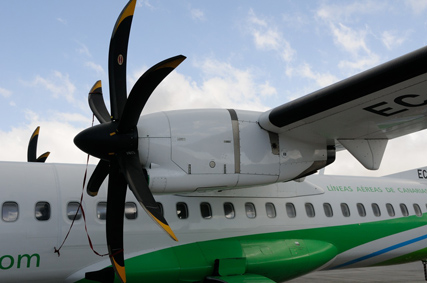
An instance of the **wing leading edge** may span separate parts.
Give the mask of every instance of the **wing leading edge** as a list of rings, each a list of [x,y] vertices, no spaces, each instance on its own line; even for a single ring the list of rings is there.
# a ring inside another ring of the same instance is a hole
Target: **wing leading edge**
[[[368,169],[378,169],[388,140],[415,132],[427,128],[427,46],[415,51],[305,96],[262,113],[259,119],[260,126],[269,131],[308,141],[326,141],[328,144],[346,148],[351,153]]]

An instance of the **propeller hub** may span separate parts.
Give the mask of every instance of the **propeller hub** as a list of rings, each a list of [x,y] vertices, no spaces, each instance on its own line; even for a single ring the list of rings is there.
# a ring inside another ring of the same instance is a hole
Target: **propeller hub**
[[[129,152],[136,151],[138,147],[138,135],[136,129],[125,133],[117,133],[117,122],[107,122],[84,130],[77,135],[74,139],[74,142],[77,147],[83,151],[93,156],[106,160],[110,160],[112,156],[120,152]]]

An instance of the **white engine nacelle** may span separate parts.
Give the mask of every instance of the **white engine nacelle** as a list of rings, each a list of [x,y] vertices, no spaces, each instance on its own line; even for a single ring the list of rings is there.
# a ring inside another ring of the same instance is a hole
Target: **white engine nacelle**
[[[149,176],[149,186],[153,193],[172,193],[211,189],[228,189],[238,187],[246,187],[290,180],[312,173],[332,162],[335,156],[335,150],[328,150],[326,144],[313,144],[295,140],[282,134],[280,135],[263,130],[258,123],[260,112],[219,109],[192,110],[163,112],[146,115],[138,123],[139,149],[140,159]]]

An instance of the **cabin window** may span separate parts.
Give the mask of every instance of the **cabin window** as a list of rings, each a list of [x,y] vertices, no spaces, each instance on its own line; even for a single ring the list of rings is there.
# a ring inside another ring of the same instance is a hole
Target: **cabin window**
[[[187,219],[189,215],[188,210],[188,208],[186,204],[187,203],[179,202],[176,205],[176,212],[179,219]]]
[[[333,215],[333,211],[332,206],[328,203],[324,203],[323,206],[325,215],[328,217],[332,217]]]
[[[395,215],[395,212],[392,204],[388,203],[387,202],[386,207],[387,211],[389,216],[392,217],[396,216]]]
[[[276,212],[275,207],[273,203],[268,202],[268,203],[265,204],[267,216],[270,218],[275,218],[276,216]]]
[[[358,212],[361,217],[365,217],[366,215],[366,211],[364,205],[361,203],[357,203],[357,208]]]
[[[245,208],[246,214],[248,218],[255,218],[256,216],[256,212],[255,207],[253,203],[245,203]]]
[[[311,218],[314,217],[315,217],[315,213],[314,206],[313,207],[312,203],[305,203],[305,208],[307,216]]]
[[[160,210],[161,215],[164,216],[164,212],[163,205],[159,202],[157,202],[157,204]]]
[[[295,207],[293,203],[286,203],[286,210],[288,217],[293,218],[297,217],[296,216],[296,212]]]
[[[15,202],[4,202],[2,208],[2,219],[6,222],[13,222],[17,220],[19,215],[19,208],[17,203]]]
[[[107,206],[107,202],[99,202],[97,205],[97,218],[101,220],[106,220]]]
[[[48,202],[37,202],[35,206],[35,216],[37,220],[41,221],[45,221],[50,219],[51,212],[50,205]]]
[[[206,202],[202,202],[200,205],[200,209],[202,217],[202,218],[207,219],[211,219],[212,217],[212,211],[211,206],[210,204]]]
[[[82,213],[81,215],[81,210],[79,209],[80,203],[78,202],[69,202],[67,206],[67,217],[69,220],[73,220],[73,219],[77,220],[81,219]]]
[[[408,216],[409,214],[407,207],[405,204],[401,203],[400,206],[401,211],[403,216]]]
[[[420,206],[417,204],[413,204],[414,210],[415,210],[415,214],[420,217],[422,216],[422,212]]]
[[[229,219],[233,219],[235,216],[235,212],[234,207],[232,203],[227,202],[225,203],[224,204],[224,213],[226,218]]]
[[[381,216],[381,212],[379,207],[378,204],[374,203],[372,203],[372,209],[375,216],[377,217]]]
[[[135,203],[131,202],[126,202],[125,205],[125,215],[126,219],[133,220],[137,218],[138,213],[137,209],[137,205]]]
[[[349,217],[350,215],[350,210],[347,204],[345,203],[341,203],[340,207],[341,206],[342,213],[344,217]]]

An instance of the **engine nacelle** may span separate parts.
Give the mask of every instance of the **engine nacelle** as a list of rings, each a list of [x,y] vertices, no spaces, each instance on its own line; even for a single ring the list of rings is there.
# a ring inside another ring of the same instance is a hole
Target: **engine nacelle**
[[[261,128],[258,123],[260,112],[236,110],[230,109],[202,109],[198,110],[173,111],[150,114],[143,117],[138,125],[139,147],[140,159],[149,176],[149,187],[155,193],[170,193],[212,189],[225,189],[254,186],[295,179],[311,173],[325,166],[335,158],[335,150],[328,149],[325,144],[313,144],[293,139],[282,134],[271,133]]]

